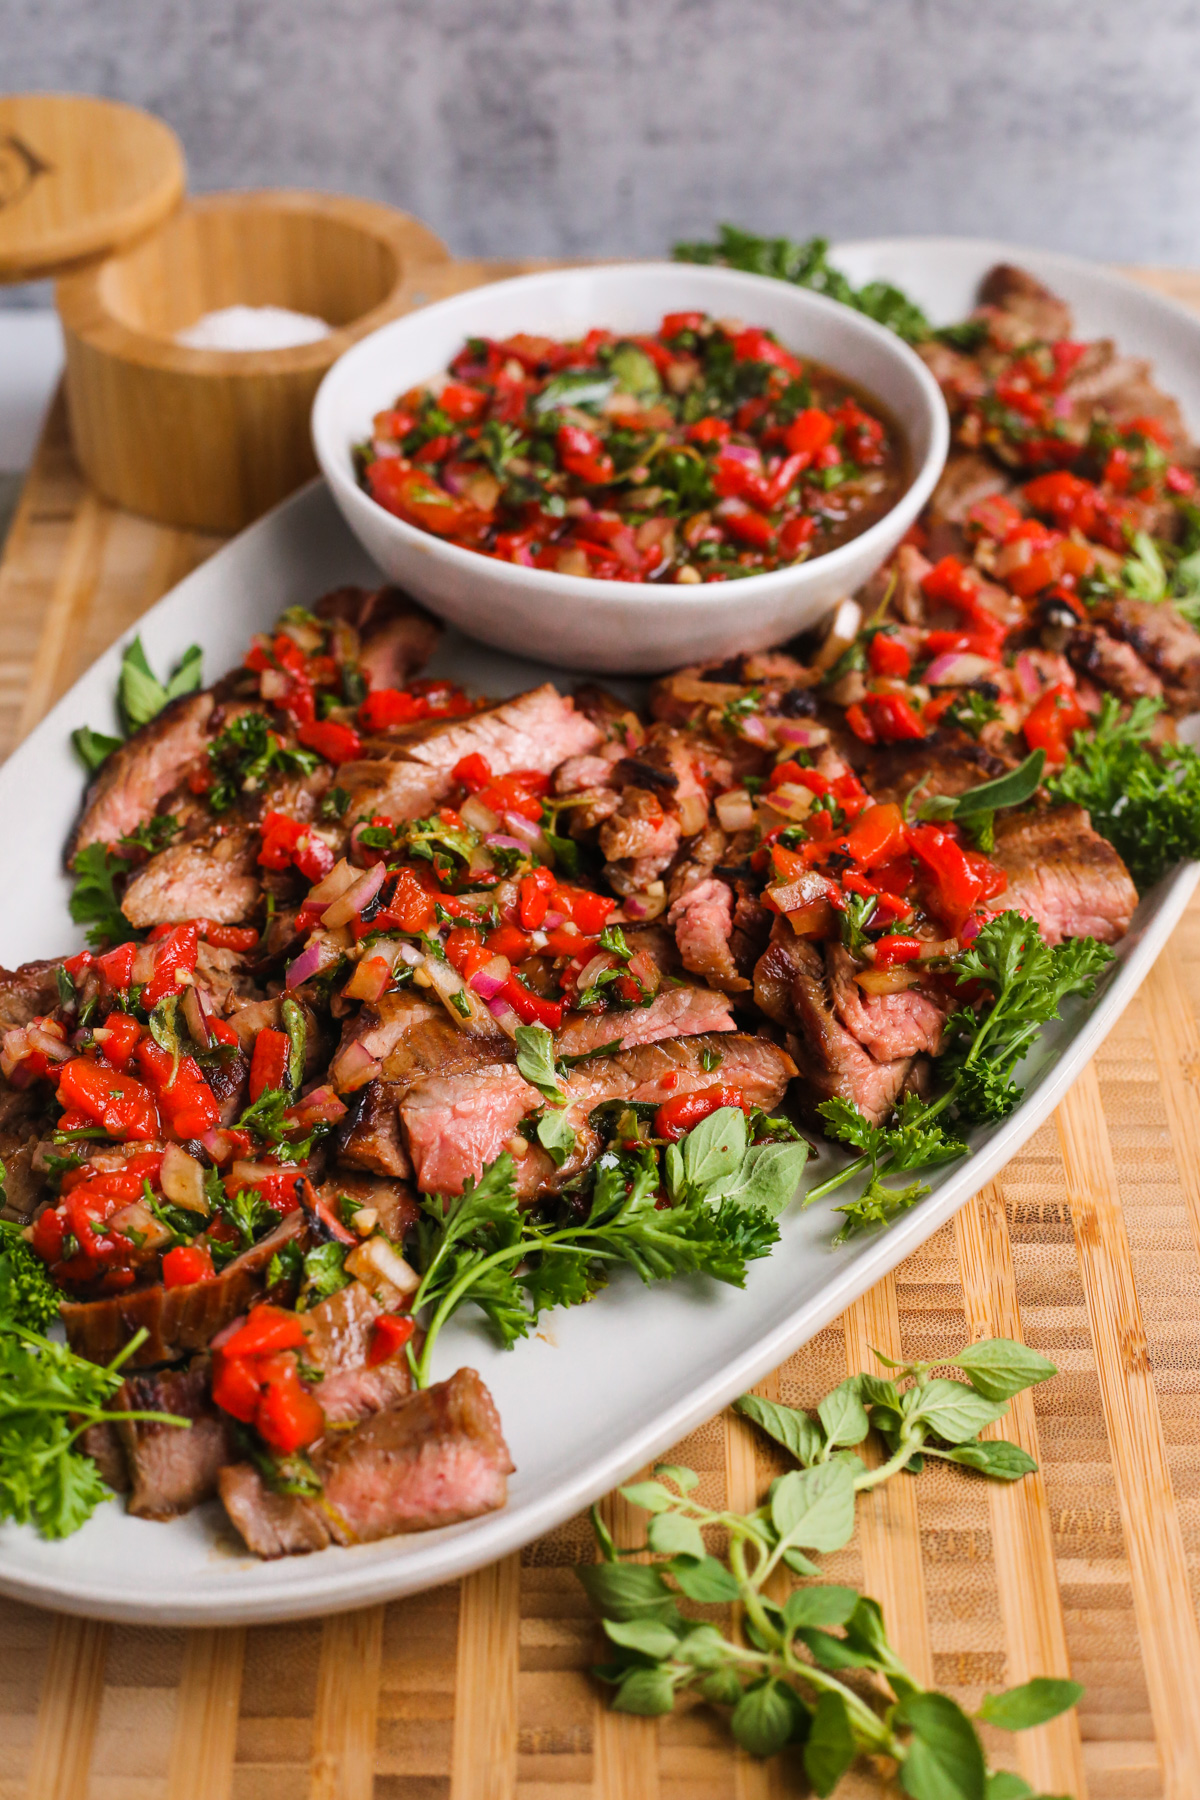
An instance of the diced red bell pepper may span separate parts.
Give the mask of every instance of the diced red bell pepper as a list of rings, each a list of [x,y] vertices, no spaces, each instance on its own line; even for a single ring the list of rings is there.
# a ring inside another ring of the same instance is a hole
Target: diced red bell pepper
[[[59,1100],[64,1106],[76,1108],[96,1124],[103,1126],[109,1136],[123,1140],[150,1140],[159,1134],[159,1120],[153,1097],[144,1084],[134,1078],[105,1068],[91,1058],[79,1057],[61,1065],[57,1072]]]
[[[103,956],[98,956],[96,960],[109,986],[117,988],[127,988],[133,979],[133,960],[137,953],[137,944],[118,944],[115,950],[106,950]]]
[[[770,520],[762,513],[743,502],[729,501],[719,515],[720,524],[731,538],[750,547],[767,550],[776,543],[776,532]]]
[[[765,330],[755,327],[748,327],[737,333],[733,340],[734,360],[765,362],[782,369],[794,379],[798,379],[803,371],[799,360],[771,337]]]
[[[301,1382],[293,1360],[289,1359],[291,1375],[273,1369],[263,1388],[254,1422],[257,1430],[267,1444],[284,1455],[290,1455],[314,1442],[325,1430],[325,1417],[319,1401]]]
[[[471,793],[475,793],[490,783],[492,779],[491,767],[485,758],[479,753],[472,753],[458,760],[451,772],[453,780],[463,786]]]
[[[950,833],[932,825],[922,824],[906,828],[907,841],[920,866],[922,882],[931,908],[956,933],[981,902],[1003,891],[1007,880],[1005,873],[979,853],[965,850]]]
[[[440,410],[456,423],[470,422],[482,416],[486,406],[487,396],[481,390],[463,383],[447,382],[436,399]]]
[[[921,954],[922,944],[920,939],[910,935],[894,934],[876,940],[875,949],[875,966],[879,968],[888,968],[915,960]]]
[[[787,428],[785,435],[785,443],[789,453],[805,455],[810,463],[814,456],[831,442],[835,428],[835,422],[829,414],[821,409],[809,408],[801,411]]]
[[[408,523],[442,537],[473,538],[481,536],[493,517],[464,500],[451,495],[433,476],[406,463],[402,457],[384,457],[370,463],[365,472],[369,491],[376,502]]]
[[[544,867],[538,867],[522,878],[520,885],[519,918],[522,929],[529,931],[540,928],[550,907],[551,898],[557,884],[551,871]]]
[[[738,1087],[730,1085],[718,1085],[702,1091],[678,1096],[663,1103],[655,1114],[653,1130],[656,1137],[676,1141],[717,1110],[726,1107],[738,1108],[749,1114],[751,1106]]]
[[[727,420],[714,416],[709,416],[694,422],[687,430],[686,435],[689,442],[706,445],[714,444],[721,445],[728,443],[733,429]]]
[[[352,761],[361,755],[362,743],[358,733],[349,725],[335,720],[325,719],[302,725],[297,730],[298,741],[307,748],[314,750],[326,760],[336,765]]]
[[[680,311],[663,315],[660,327],[660,336],[666,339],[677,337],[684,332],[702,330],[707,316],[702,312],[694,311]]]
[[[253,1307],[240,1327],[222,1343],[221,1348],[226,1356],[243,1358],[269,1355],[280,1351],[302,1347],[307,1338],[300,1316],[268,1302]]]
[[[377,688],[370,692],[359,708],[359,719],[368,732],[384,731],[396,726],[414,723],[426,717],[429,704],[421,697],[396,688]]]
[[[231,1356],[223,1346],[213,1349],[212,1393],[214,1402],[220,1409],[245,1424],[253,1424],[258,1407],[262,1387],[253,1361],[239,1356]]]
[[[388,1360],[413,1338],[416,1323],[411,1316],[388,1313],[375,1320],[366,1358],[367,1367],[374,1367]]]
[[[500,991],[524,1024],[541,1024],[553,1032],[561,1027],[564,1008],[562,1001],[549,1001],[534,993],[511,973]]]
[[[413,933],[429,929],[435,922],[435,898],[410,868],[405,867],[398,872],[387,895],[384,909],[372,922],[375,928],[382,930],[392,923],[402,932]]]
[[[606,485],[612,481],[615,471],[612,457],[605,449],[599,436],[583,427],[567,424],[559,428],[556,438],[556,446],[560,462],[565,470],[588,484]]]
[[[554,888],[553,903],[555,909],[564,912],[585,936],[594,936],[600,933],[616,905],[615,900],[582,888],[561,885]]]
[[[518,964],[531,954],[533,946],[529,935],[514,925],[504,924],[489,934],[486,940],[486,947],[490,956],[503,956],[513,964]]]
[[[878,743],[878,735],[862,704],[855,702],[846,709],[845,720],[850,729],[860,741],[870,744]]]
[[[188,1055],[177,1060],[148,1036],[140,1039],[135,1052],[137,1064],[171,1129],[181,1140],[198,1138],[219,1123],[221,1108],[195,1060]]]
[[[124,1071],[144,1028],[131,1015],[117,1011],[110,1014],[104,1023],[103,1029],[107,1034],[102,1046],[102,1052],[106,1061]]]
[[[919,740],[925,737],[925,727],[917,711],[901,694],[890,693],[868,694],[862,704],[877,738],[884,742]]]
[[[228,1021],[211,1015],[207,1020],[210,1032],[218,1043],[236,1046],[240,1045],[240,1040],[234,1027]]]
[[[907,678],[912,665],[912,658],[907,646],[893,633],[884,630],[876,633],[871,639],[868,651],[868,662],[872,673],[878,677]]]
[[[903,851],[905,843],[903,815],[898,805],[888,803],[868,806],[856,821],[844,840],[845,851],[860,869],[867,870],[888,862]]]
[[[1079,529],[1086,537],[1092,534],[1103,499],[1095,485],[1065,470],[1059,470],[1039,476],[1025,485],[1024,496],[1034,511],[1048,515],[1063,532]]]
[[[1074,734],[1089,724],[1089,716],[1079,704],[1076,694],[1065,682],[1046,690],[1023,721],[1022,729],[1029,750],[1043,749],[1049,763],[1060,764],[1066,761]]]
[[[160,1001],[186,984],[182,978],[193,973],[196,963],[199,938],[198,924],[192,922],[174,926],[156,947],[153,973],[143,989],[142,1006],[150,1011]]]
[[[816,518],[806,514],[800,514],[785,520],[780,529],[778,537],[778,550],[780,555],[786,557],[795,557],[810,542],[816,531]]]
[[[290,1041],[286,1033],[265,1027],[255,1037],[249,1080],[250,1100],[255,1101],[268,1089],[280,1089],[284,1087],[290,1052]]]
[[[167,1288],[191,1285],[215,1278],[215,1271],[210,1252],[200,1244],[187,1245],[177,1245],[165,1253],[162,1259],[163,1284]]]
[[[253,927],[243,927],[221,924],[208,920],[197,921],[200,936],[203,942],[213,947],[229,949],[242,954],[255,948],[259,940],[259,932]]]
[[[515,771],[509,774],[494,777],[488,785],[478,791],[478,798],[494,812],[501,814],[511,811],[533,823],[540,823],[542,808],[541,795],[548,791],[549,779],[537,771]]]
[[[334,858],[332,850],[310,827],[275,811],[268,811],[262,822],[262,840],[257,859],[260,865],[275,871],[282,871],[292,863],[308,881],[316,882],[323,878],[333,866]]]
[[[468,982],[474,973],[491,959],[492,952],[485,946],[478,931],[464,927],[452,930],[447,937],[444,947],[446,958],[450,963]]]

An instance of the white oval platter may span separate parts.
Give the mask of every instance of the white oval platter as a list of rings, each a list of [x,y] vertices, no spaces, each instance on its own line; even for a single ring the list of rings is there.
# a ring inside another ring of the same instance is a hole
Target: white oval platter
[[[82,1532],[61,1543],[44,1542],[31,1529],[0,1527],[0,1591],[28,1602],[114,1620],[210,1625],[281,1620],[371,1604],[456,1578],[528,1543],[622,1481],[768,1372],[915,1249],[1011,1158],[1067,1091],[1137,989],[1187,903],[1200,870],[1189,864],[1145,898],[1102,991],[1045,1036],[1029,1061],[1027,1098],[1011,1119],[972,1135],[970,1157],[932,1176],[930,1196],[885,1234],[833,1248],[834,1217],[827,1205],[788,1214],[775,1255],[753,1266],[744,1292],[686,1279],[650,1290],[620,1277],[593,1305],[549,1316],[544,1332],[504,1354],[468,1321],[449,1327],[439,1345],[437,1376],[466,1363],[477,1368],[494,1393],[517,1468],[503,1512],[449,1529],[264,1565],[241,1552],[214,1505],[167,1525],[129,1518],[118,1503],[103,1505]],[[153,667],[164,668],[192,641],[202,644],[209,679],[242,657],[247,639],[289,604],[310,602],[336,584],[377,579],[323,486],[313,483],[221,550],[146,614],[139,627]],[[885,276],[907,289],[939,323],[964,316],[981,275],[997,260],[1015,260],[1041,276],[1075,306],[1080,335],[1107,335],[1153,360],[1165,387],[1181,399],[1194,435],[1200,436],[1200,319],[1116,276],[1073,259],[976,240],[895,239],[836,246],[832,256],[857,282]],[[60,858],[82,785],[68,736],[82,722],[109,730],[121,646],[111,648],[0,769],[0,814],[8,870],[0,902],[0,962],[9,965],[77,945]],[[434,667],[479,690],[504,695],[545,677],[545,670],[450,636]]]

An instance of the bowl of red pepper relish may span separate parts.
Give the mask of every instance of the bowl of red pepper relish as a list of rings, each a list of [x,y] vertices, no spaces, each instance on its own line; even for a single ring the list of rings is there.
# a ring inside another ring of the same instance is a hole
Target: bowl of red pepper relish
[[[394,322],[355,347],[331,369],[318,395],[312,422],[318,458],[348,523],[385,572],[462,630],[506,650],[579,670],[651,673],[692,659],[760,648],[805,628],[870,576],[913,523],[944,462],[949,428],[939,390],[922,363],[900,339],[846,307],[779,282],[724,269],[645,264],[552,272],[476,289]]]

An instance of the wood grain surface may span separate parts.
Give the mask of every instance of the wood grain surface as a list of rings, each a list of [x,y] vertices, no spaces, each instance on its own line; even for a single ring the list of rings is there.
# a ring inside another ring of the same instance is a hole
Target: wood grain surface
[[[1200,1785],[1200,905],[1192,905],[1152,975],[1072,1094],[1007,1169],[901,1267],[760,1385],[784,1402],[812,1404],[850,1371],[873,1366],[872,1348],[929,1359],[987,1334],[1018,1336],[1057,1362],[1059,1377],[1018,1398],[1002,1428],[1039,1460],[1039,1473],[1010,1488],[941,1462],[865,1501],[854,1541],[826,1562],[828,1578],[863,1585],[883,1601],[904,1656],[964,1704],[1037,1673],[1073,1676],[1087,1687],[1077,1712],[1025,1737],[988,1736],[994,1765],[1018,1770],[1040,1791],[1092,1800],[1198,1800]],[[785,1756],[766,1768],[734,1751],[722,1722],[701,1706],[658,1723],[613,1715],[587,1669],[602,1653],[572,1566],[591,1555],[588,1522],[577,1518],[500,1564],[453,1586],[356,1614],[288,1626],[193,1632],[106,1627],[0,1601],[0,1800],[634,1800],[775,1800],[806,1792],[800,1769]],[[0,568],[0,748],[7,750],[98,653],[217,543],[156,527],[115,510],[84,491],[55,408]],[[779,1470],[766,1443],[729,1413],[700,1427],[671,1456],[697,1469],[708,1503],[748,1505]],[[492,272],[453,265],[421,276],[424,298]],[[603,1509],[619,1542],[637,1541],[637,1515],[616,1496]],[[1200,277],[1159,274],[1154,285],[1200,306]],[[839,1793],[856,1800],[879,1791],[857,1775]]]

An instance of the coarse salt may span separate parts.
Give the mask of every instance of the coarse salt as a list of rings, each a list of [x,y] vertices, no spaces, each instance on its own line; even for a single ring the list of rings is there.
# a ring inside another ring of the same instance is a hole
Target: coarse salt
[[[239,352],[247,352],[292,347],[320,340],[330,335],[332,327],[321,318],[270,305],[252,306],[239,304],[207,313],[190,326],[175,334],[175,342],[188,347]]]

